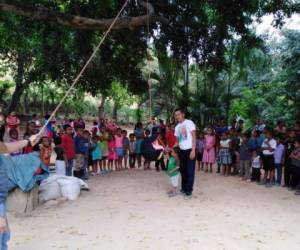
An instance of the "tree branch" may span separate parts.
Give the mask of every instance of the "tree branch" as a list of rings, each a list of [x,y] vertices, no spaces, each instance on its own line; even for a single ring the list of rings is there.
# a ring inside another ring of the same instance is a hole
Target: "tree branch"
[[[96,19],[63,13],[43,7],[39,7],[22,3],[21,1],[14,1],[0,0],[0,11],[13,13],[19,15],[34,19],[41,20],[50,21],[55,22],[61,25],[78,29],[93,30],[106,30],[110,25],[113,21],[113,18],[103,19]],[[114,30],[120,29],[124,29],[128,28],[133,29],[138,27],[147,25],[148,21],[148,15],[142,15],[135,17],[120,17],[117,21],[113,28]],[[155,22],[168,23],[168,20],[166,18],[159,16],[155,16],[155,12],[152,4],[148,3],[144,1],[139,1],[140,5],[148,10],[149,16],[149,22]]]

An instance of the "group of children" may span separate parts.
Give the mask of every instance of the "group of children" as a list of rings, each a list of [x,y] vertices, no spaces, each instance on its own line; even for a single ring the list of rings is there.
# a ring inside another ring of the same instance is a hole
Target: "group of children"
[[[248,133],[242,133],[241,129],[231,128],[217,133],[215,128],[209,126],[204,133],[198,132],[197,139],[197,161],[198,171],[203,170],[203,171],[212,173],[212,168],[214,164],[218,164],[217,172],[224,176],[239,175],[241,180],[252,182],[268,187],[279,186],[284,186],[292,190],[296,190],[295,194],[300,195],[300,133],[293,128],[284,133],[275,129],[269,127],[265,127],[261,130],[253,130]]]
[[[290,129],[287,133],[283,134],[268,127],[264,127],[260,130],[253,129],[250,133],[242,133],[242,128],[231,128],[218,133],[216,128],[209,127],[205,130],[205,134],[198,132],[197,139],[197,153],[196,158],[199,172],[201,170],[212,173],[213,165],[218,164],[217,172],[224,176],[237,175],[244,181],[255,182],[266,187],[281,186],[283,181],[285,186],[292,190],[296,190],[295,194],[300,194],[300,139],[296,130]],[[116,127],[113,130],[95,123],[91,132],[79,128],[71,131],[74,136],[74,155],[75,163],[74,172],[83,168],[83,176],[87,179],[89,172],[89,166],[93,166],[91,174],[105,174],[114,170],[118,171],[129,168],[135,168],[136,159],[140,168],[141,164],[141,145],[143,140],[151,135],[151,131],[142,129],[141,123],[137,125],[134,131],[127,138],[127,131]],[[167,173],[170,177],[172,185],[172,190],[168,193],[170,197],[174,196],[178,185],[179,171],[179,159],[177,149],[168,150],[167,157]],[[64,159],[66,167],[70,166],[70,159],[57,149],[60,147],[67,152],[67,145],[62,137],[62,144],[58,139],[54,140],[56,145],[55,150],[56,154],[60,156],[56,167],[61,166]],[[168,126],[165,136],[160,135],[157,141],[164,147],[169,148],[170,140],[174,144],[175,138],[173,137],[174,133],[172,126]],[[46,139],[44,138],[42,149],[47,147]],[[66,131],[71,125],[65,125],[64,130],[66,134]],[[41,150],[41,155],[46,154],[47,150]],[[40,157],[44,160],[48,157]],[[163,157],[160,161],[164,161]]]
[[[98,127],[96,132],[94,126],[92,131],[85,130],[81,128],[77,128],[73,132],[70,125],[64,125],[64,134],[62,137],[62,142],[61,147],[66,150],[69,148],[74,146],[74,153],[65,158],[70,162],[66,164],[67,168],[72,168],[74,164],[74,175],[79,177],[88,178],[89,174],[93,175],[106,174],[114,171],[119,171],[123,169],[128,169],[128,158],[130,158],[129,163],[130,168],[134,168],[134,162],[132,152],[132,143],[127,135],[127,131],[117,127],[114,131],[110,130],[105,127]],[[73,146],[69,145],[73,143]]]
[[[217,172],[224,176],[239,175],[241,180],[255,182],[266,187],[279,186],[283,185],[291,190],[296,190],[295,194],[300,194],[300,129],[280,130],[280,127],[273,129],[260,125],[248,133],[242,133],[242,128],[209,127],[203,132],[197,131],[196,156],[198,169],[208,173],[213,173],[213,166],[217,164]],[[142,157],[141,146],[144,139],[151,137],[151,131],[143,127],[141,123],[137,124],[133,133],[128,136],[127,131],[117,127],[114,123],[101,123],[95,122],[91,131],[86,130],[83,120],[72,124],[66,121],[59,133],[48,134],[42,138],[38,147],[33,148],[29,145],[21,151],[12,153],[12,156],[39,151],[41,160],[48,167],[53,150],[56,155],[56,172],[60,174],[73,175],[86,179],[90,175],[106,174],[115,171],[135,168],[137,162],[139,169],[142,164]],[[174,134],[174,126],[170,125],[164,128],[156,141],[157,146],[171,149],[155,163],[156,169],[160,164],[170,177],[172,185],[169,195],[174,196],[178,185],[179,169],[179,159],[177,150],[172,148],[176,141]],[[11,142],[19,140],[19,120],[11,113],[8,135]],[[39,131],[40,125],[35,119],[27,123],[24,139],[28,138]],[[164,167],[166,154],[167,156],[167,168]]]

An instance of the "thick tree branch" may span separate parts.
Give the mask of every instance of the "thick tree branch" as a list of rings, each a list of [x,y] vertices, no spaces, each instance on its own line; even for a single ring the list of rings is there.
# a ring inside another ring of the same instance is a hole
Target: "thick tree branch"
[[[71,15],[66,13],[62,13],[57,11],[42,7],[33,6],[25,4],[20,1],[12,1],[0,0],[0,11],[8,12],[34,19],[41,20],[50,21],[55,22],[61,25],[78,29],[97,30],[105,30],[109,27],[113,20],[113,18],[105,19],[95,19],[86,17]],[[117,21],[113,28],[114,29],[124,29],[128,28],[132,29],[138,27],[147,25],[148,19],[148,15],[141,15],[143,16],[131,17],[120,17]],[[146,1],[139,1],[139,4],[148,10],[149,16],[149,21],[154,22],[158,21],[163,23],[167,23],[169,21],[163,17],[155,16],[155,12],[153,6],[149,3],[144,2]]]

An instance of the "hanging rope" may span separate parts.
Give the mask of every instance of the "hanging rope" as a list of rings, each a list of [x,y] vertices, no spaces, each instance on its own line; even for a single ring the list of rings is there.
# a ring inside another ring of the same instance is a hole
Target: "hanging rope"
[[[148,86],[149,98],[149,120],[151,120],[152,116],[152,99],[151,86],[150,75],[151,77],[150,64],[147,54],[147,67],[149,71],[148,76],[147,82]],[[147,0],[147,48],[150,41],[150,22],[149,7],[148,9],[149,4],[149,0]]]
[[[74,80],[72,84],[63,97],[60,102],[52,113],[49,118],[46,122],[44,126],[42,128],[39,133],[39,135],[42,135],[43,134],[46,127],[49,123],[53,119],[65,100],[72,90],[85,71],[88,66],[93,59],[110,32],[114,26],[117,20],[127,5],[129,1],[130,0],[126,0],[124,4],[113,21],[110,25],[106,32],[105,31],[104,35],[95,49],[77,76]]]

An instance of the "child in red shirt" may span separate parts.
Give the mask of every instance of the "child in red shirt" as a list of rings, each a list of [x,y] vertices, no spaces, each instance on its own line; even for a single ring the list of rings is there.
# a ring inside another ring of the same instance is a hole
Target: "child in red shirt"
[[[64,133],[61,138],[62,142],[61,145],[66,155],[67,160],[66,171],[66,175],[68,176],[72,176],[72,170],[74,162],[75,156],[75,146],[74,141],[72,135],[73,131],[72,127],[68,124],[63,125]]]

